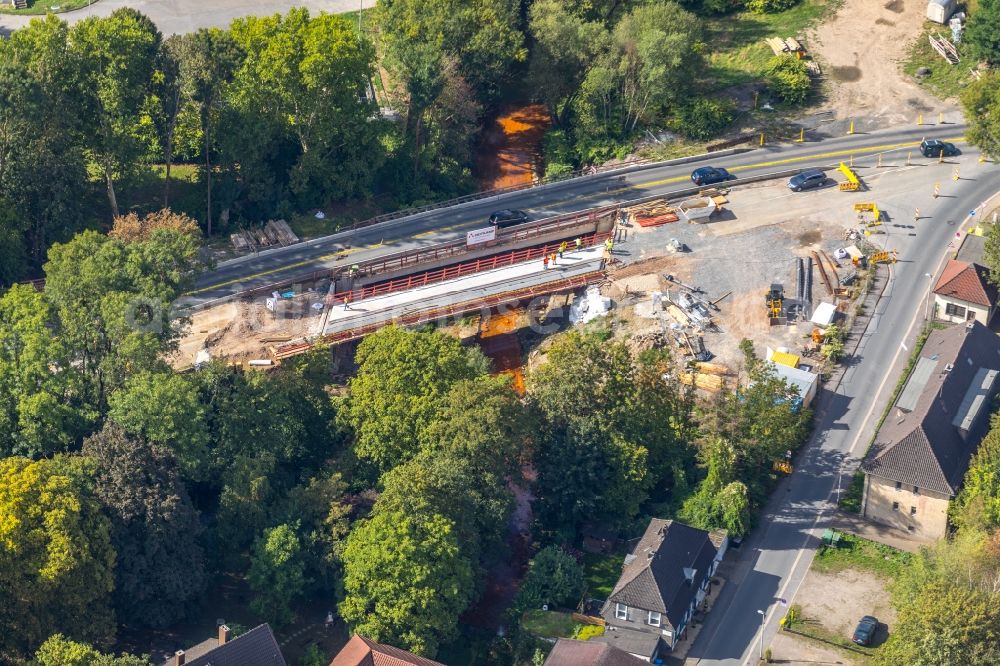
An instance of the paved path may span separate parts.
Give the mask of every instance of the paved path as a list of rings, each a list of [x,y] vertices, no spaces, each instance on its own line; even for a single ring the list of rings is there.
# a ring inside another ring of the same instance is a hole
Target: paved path
[[[689,655],[688,663],[732,666],[756,663],[761,627],[758,610],[765,610],[764,646],[774,638],[783,609],[778,602],[779,598],[792,603],[811,562],[823,530],[830,522],[842,468],[864,455],[876,419],[886,404],[928,310],[929,292],[946,256],[955,251],[949,245],[973,208],[981,215],[985,201],[1000,190],[1000,170],[994,164],[977,164],[970,148],[962,163],[962,181],[943,180],[941,199],[934,200],[927,186],[909,189],[911,205],[920,209],[922,218],[913,232],[892,230],[892,244],[900,247],[902,260],[892,268],[893,275],[839,386],[832,392],[823,392],[817,410],[815,434],[796,460],[797,470],[780,485],[764,510],[762,520],[736,554],[735,572]],[[913,164],[912,170],[928,169],[928,165]],[[912,223],[898,217],[893,222]]]
[[[203,28],[228,26],[234,18],[252,15],[265,15],[284,12],[291,7],[305,7],[312,13],[326,12],[339,13],[360,9],[363,3],[366,8],[373,7],[375,0],[292,0],[283,2],[278,0],[99,0],[90,6],[70,12],[58,14],[60,18],[72,23],[89,16],[109,16],[114,10],[124,7],[132,7],[149,16],[165,36],[190,32]],[[0,14],[0,34],[5,34],[28,24],[34,16]]]

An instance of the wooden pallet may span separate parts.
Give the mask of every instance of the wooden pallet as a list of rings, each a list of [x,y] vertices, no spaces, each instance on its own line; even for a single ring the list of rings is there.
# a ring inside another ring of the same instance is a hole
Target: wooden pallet
[[[953,65],[957,64],[960,60],[956,47],[947,38],[932,34],[928,34],[928,38],[931,45],[943,58]]]

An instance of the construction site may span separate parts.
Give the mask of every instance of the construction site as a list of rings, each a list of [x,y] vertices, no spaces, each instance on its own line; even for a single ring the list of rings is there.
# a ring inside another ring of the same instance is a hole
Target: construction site
[[[675,199],[651,199],[540,220],[516,227],[472,231],[466,239],[424,247],[334,269],[318,279],[279,285],[189,313],[192,323],[172,361],[181,370],[218,357],[249,367],[269,368],[320,344],[333,345],[335,355],[349,364],[354,342],[390,323],[408,326],[432,324],[484,349],[498,371],[513,374],[517,388],[523,388],[523,368],[544,353],[548,335],[598,320],[635,350],[670,347],[682,367],[681,380],[711,392],[734,380],[741,363],[740,340],[751,339],[759,354],[820,375],[828,362],[823,353],[830,333],[850,324],[858,297],[868,289],[873,265],[895,262],[895,242],[913,234],[913,225],[895,223],[888,211],[905,207],[905,198],[876,200],[878,174],[867,179],[849,164],[828,171],[831,185],[806,193],[790,193],[783,178],[687,193]]]

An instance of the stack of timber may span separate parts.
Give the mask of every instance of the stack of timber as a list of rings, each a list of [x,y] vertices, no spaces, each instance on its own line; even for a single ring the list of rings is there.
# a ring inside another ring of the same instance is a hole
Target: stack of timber
[[[642,227],[651,227],[673,222],[676,222],[679,218],[673,207],[667,205],[663,199],[651,202],[628,207],[622,209],[630,223],[637,224]]]

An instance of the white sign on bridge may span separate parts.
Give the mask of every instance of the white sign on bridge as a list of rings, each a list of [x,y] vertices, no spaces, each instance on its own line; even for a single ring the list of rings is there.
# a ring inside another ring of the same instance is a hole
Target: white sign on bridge
[[[492,226],[485,228],[475,229],[467,232],[467,246],[475,245],[495,240],[496,236],[496,226]]]

